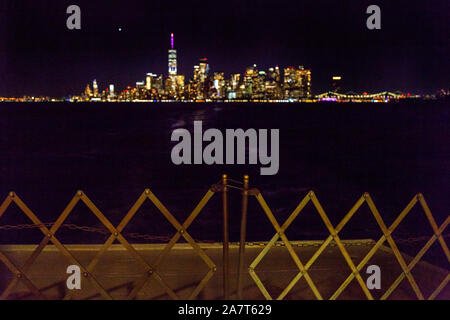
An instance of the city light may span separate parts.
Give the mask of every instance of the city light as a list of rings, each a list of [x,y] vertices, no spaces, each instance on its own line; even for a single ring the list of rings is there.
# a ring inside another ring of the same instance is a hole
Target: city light
[[[222,72],[211,72],[211,65],[206,57],[201,57],[193,69],[193,76],[190,80],[184,75],[178,74],[178,56],[175,47],[175,34],[170,33],[170,47],[168,51],[168,75],[161,74],[145,73],[145,79],[136,82],[135,86],[128,86],[123,90],[117,90],[114,84],[106,85],[102,91],[96,79],[92,80],[92,86],[87,84],[83,93],[58,99],[47,97],[0,98],[0,102],[56,102],[60,101],[79,102],[171,102],[175,101],[190,102],[258,102],[271,103],[304,102],[308,103],[321,102],[387,102],[401,99],[436,98],[432,96],[421,96],[409,93],[405,94],[401,92],[383,92],[371,94],[365,92],[361,94],[353,93],[342,93],[343,76],[339,75],[334,75],[330,84],[330,91],[316,95],[312,93],[312,70],[301,65],[297,67],[291,66],[281,68],[277,65],[261,71],[256,64],[250,66],[242,73],[233,73],[228,77]]]

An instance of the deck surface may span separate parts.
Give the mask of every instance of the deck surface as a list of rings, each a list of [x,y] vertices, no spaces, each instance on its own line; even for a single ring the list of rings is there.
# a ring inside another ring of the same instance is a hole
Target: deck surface
[[[114,299],[125,299],[131,291],[135,282],[145,273],[145,269],[119,244],[113,244],[100,260],[92,273]],[[209,270],[207,266],[189,244],[176,244],[157,269],[159,274],[180,298],[186,299]],[[53,245],[48,245],[40,255],[27,273],[30,279],[48,299],[62,299],[68,291],[66,285],[68,261]],[[351,273],[350,269],[336,245],[330,244],[309,269],[309,274],[324,299],[328,299]],[[255,270],[269,293],[275,299],[298,273],[298,269],[284,246],[275,246],[268,253]],[[390,248],[382,246],[370,260],[368,265],[375,264],[381,267],[381,289],[370,291],[375,299],[379,299],[401,273],[401,268]],[[199,244],[217,266],[217,271],[197,297],[199,299],[222,299],[222,244]],[[419,262],[411,273],[426,298],[433,292],[447,275],[448,271],[425,262]],[[263,244],[247,243],[246,254],[244,284],[244,298],[258,300],[264,297],[247,271],[248,266],[263,249]],[[35,245],[0,245],[0,250],[17,266],[22,266],[35,248]],[[66,247],[83,266],[87,266],[102,245],[67,245]],[[356,266],[373,246],[374,242],[369,240],[349,241],[343,242]],[[163,287],[153,278],[138,294],[136,299],[170,299]],[[304,265],[316,251],[320,242],[312,241],[293,242],[295,250]],[[284,299],[316,299],[303,276]],[[230,244],[230,285],[232,292],[231,299],[235,298],[237,268],[238,244]],[[156,244],[137,245],[134,247],[150,265],[165,246]],[[81,290],[76,291],[72,299],[102,299],[91,283],[83,278]],[[341,299],[366,299],[365,295],[357,281],[353,280],[338,298]],[[408,282],[405,278],[389,299],[418,299]],[[36,299],[29,292],[25,285],[19,282],[7,299]],[[0,262],[0,293],[15,276]],[[450,288],[448,284],[436,299],[450,299]],[[360,272],[365,282],[368,276],[365,268]],[[412,260],[405,256],[406,263]]]

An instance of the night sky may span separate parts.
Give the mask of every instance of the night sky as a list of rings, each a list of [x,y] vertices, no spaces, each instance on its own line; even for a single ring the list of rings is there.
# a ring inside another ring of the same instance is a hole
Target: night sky
[[[243,73],[246,67],[255,63],[262,69],[277,65],[281,67],[302,65],[312,69],[314,94],[329,90],[331,75],[343,75],[345,90],[364,91],[398,90],[422,93],[450,87],[450,0],[418,1],[315,0],[311,1],[287,0],[172,1],[146,0],[113,1],[97,0],[33,0],[0,0],[0,96],[43,95],[58,96],[81,93],[88,82],[97,79],[101,89],[112,82],[119,89],[143,80],[147,72],[167,74],[167,51],[170,45],[170,32],[175,33],[175,46],[178,51],[179,73],[192,77],[193,67],[201,57],[207,57],[212,71]],[[82,31],[69,31],[66,27],[66,8],[72,4],[80,5],[82,12]],[[366,26],[366,8],[372,4],[380,5],[382,14],[382,30],[368,30]]]

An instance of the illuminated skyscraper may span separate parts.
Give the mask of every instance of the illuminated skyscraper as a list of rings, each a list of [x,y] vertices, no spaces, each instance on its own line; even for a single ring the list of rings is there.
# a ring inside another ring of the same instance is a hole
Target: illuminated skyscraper
[[[136,89],[140,90],[144,88],[145,88],[145,82],[143,81],[140,81],[136,82]]]
[[[209,86],[207,82],[208,78],[209,70],[209,66],[207,58],[201,58],[200,61],[198,69],[198,77],[197,98],[200,99],[204,99],[208,97],[209,91]]]
[[[176,91],[176,87],[177,65],[177,52],[174,48],[174,35],[175,34],[171,33],[171,49],[167,52],[169,53],[168,58],[168,69],[170,82],[166,81],[166,85],[170,83],[170,87],[166,86],[166,90],[169,95],[174,96]]]
[[[155,89],[159,95],[163,93],[163,76],[161,75],[158,76],[154,75],[153,78],[152,85],[152,89]]]
[[[222,72],[214,72],[213,79],[213,84],[212,97],[218,99],[223,99],[225,96],[225,86],[224,73]]]
[[[226,98],[231,100],[241,96],[239,93],[239,88],[241,76],[240,74],[231,74],[230,80],[225,82]]]
[[[298,68],[290,67],[284,69],[284,81],[283,88],[285,92],[285,98],[287,99],[291,98],[296,99],[311,97],[312,94],[311,89],[311,70],[306,69],[302,66]]]
[[[91,97],[92,95],[92,91],[89,85],[90,84],[88,84],[85,89],[85,96],[87,97]]]
[[[151,90],[152,86],[152,77],[150,73],[147,73],[146,78],[146,90],[149,90],[147,91]]]
[[[195,81],[199,81],[200,77],[200,70],[198,65],[197,65],[195,66],[194,67],[194,73],[193,80]]]
[[[98,97],[99,95],[99,91],[97,81],[95,78],[93,81],[93,87],[94,97]]]
[[[195,67],[194,65],[193,79],[189,80],[189,82],[187,86],[187,97],[190,99],[197,99],[198,95],[198,91],[200,76],[200,68],[197,64]]]
[[[185,76],[183,75],[177,75],[176,78],[176,92],[177,98],[185,98]]]
[[[246,71],[243,78],[243,83],[245,87],[243,94],[243,98],[249,99],[253,98],[253,95],[257,90],[259,80],[258,78],[259,72],[256,64],[252,65],[254,66],[247,67]]]
[[[202,58],[201,60],[200,58],[199,69],[199,74],[200,82],[204,82],[206,79],[209,73],[209,66],[207,58]]]
[[[240,83],[240,79],[241,75],[239,74],[232,74],[231,76],[230,85],[231,83],[231,88],[233,91],[237,91],[238,88]]]
[[[267,76],[268,76],[268,80],[278,82],[280,81],[280,71],[278,66],[274,67],[276,68],[270,67]]]
[[[174,35],[172,32],[171,37],[171,48],[168,52],[169,54],[168,61],[169,61],[168,65],[169,69],[168,68],[169,73],[169,77],[170,77],[174,79],[177,74],[177,52],[174,48]]]
[[[304,97],[308,97],[308,98],[312,97],[312,89],[311,74],[311,70],[309,69],[304,69],[302,66],[300,72],[299,70],[299,75],[301,78],[301,86],[302,96]]]
[[[257,77],[256,76],[255,81],[254,86],[255,84],[254,98],[259,99],[261,99],[265,97],[265,90],[266,92],[265,83],[267,75],[266,72],[262,71],[259,71]]]
[[[177,79],[175,78],[177,77],[166,77],[164,80],[165,94],[168,96],[166,97],[174,98],[175,96],[175,82],[172,81]]]
[[[276,68],[271,67],[268,71],[267,76],[265,83],[265,91],[264,93],[266,98],[271,99],[282,99],[283,97],[283,92],[282,88],[280,84],[280,70],[278,66],[274,67]]]

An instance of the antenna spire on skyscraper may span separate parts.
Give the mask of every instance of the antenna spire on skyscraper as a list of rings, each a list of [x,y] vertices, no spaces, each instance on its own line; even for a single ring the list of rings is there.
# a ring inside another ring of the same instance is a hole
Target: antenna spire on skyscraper
[[[171,33],[171,49],[174,49],[174,35],[175,34]]]

